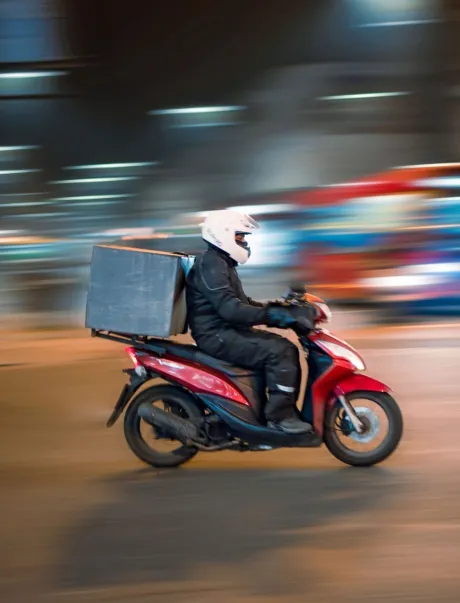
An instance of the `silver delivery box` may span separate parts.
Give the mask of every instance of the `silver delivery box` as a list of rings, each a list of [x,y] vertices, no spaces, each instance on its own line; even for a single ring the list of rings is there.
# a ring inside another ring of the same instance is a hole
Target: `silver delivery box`
[[[186,332],[185,277],[195,258],[178,254],[112,245],[98,245],[93,248],[86,312],[86,328],[144,336],[168,337]]]

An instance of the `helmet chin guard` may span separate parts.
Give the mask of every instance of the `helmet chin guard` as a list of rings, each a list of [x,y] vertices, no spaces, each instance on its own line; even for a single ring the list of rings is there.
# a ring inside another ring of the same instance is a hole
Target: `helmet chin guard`
[[[218,211],[210,212],[202,225],[202,236],[204,240],[214,246],[226,253],[235,261],[239,264],[245,264],[248,260],[250,256],[250,249],[247,241],[237,241],[235,238],[237,234],[250,234],[257,231],[260,227],[254,219],[247,215],[234,210],[220,210]]]

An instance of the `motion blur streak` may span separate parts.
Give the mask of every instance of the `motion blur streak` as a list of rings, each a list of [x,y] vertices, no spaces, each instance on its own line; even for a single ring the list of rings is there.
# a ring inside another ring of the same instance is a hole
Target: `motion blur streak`
[[[13,72],[9,73],[0,73],[0,79],[23,79],[38,78],[57,77],[62,76],[68,74],[65,72]]]
[[[119,0],[55,0],[44,2],[0,0],[0,326],[5,344],[0,354],[2,417],[0,428],[2,496],[0,599],[9,603],[46,601],[98,603],[114,601],[174,603],[373,602],[459,603],[459,400],[457,383],[460,333],[460,4],[455,0],[289,0],[235,0],[126,3]],[[334,330],[363,352],[370,371],[397,391],[407,426],[402,448],[385,466],[366,472],[343,470],[321,450],[304,454],[264,453],[249,461],[229,453],[204,456],[182,471],[159,475],[140,470],[118,433],[102,430],[123,384],[123,349],[91,339],[83,327],[91,247],[99,241],[195,254],[203,248],[199,226],[209,210],[236,207],[255,215],[262,228],[251,240],[252,259],[240,270],[246,293],[257,300],[278,299],[289,286],[302,284],[331,304]]]

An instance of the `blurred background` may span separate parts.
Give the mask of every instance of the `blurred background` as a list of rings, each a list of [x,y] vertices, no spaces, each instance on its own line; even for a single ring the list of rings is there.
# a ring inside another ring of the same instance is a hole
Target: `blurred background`
[[[460,75],[458,65],[458,3],[429,0],[354,0],[290,1],[289,10],[280,2],[203,1],[163,3],[135,2],[128,11],[124,3],[99,0],[97,12],[90,0],[1,0],[0,5],[0,183],[1,325],[21,327],[82,326],[91,247],[97,242],[129,239],[154,248],[195,252],[201,248],[198,225],[205,211],[223,207],[241,207],[261,221],[264,228],[253,243],[253,260],[241,273],[253,296],[278,296],[291,281],[299,279],[339,307],[366,306],[368,320],[397,320],[460,313],[459,188]]]
[[[460,2],[456,0],[155,0],[0,0],[0,334],[4,345],[0,351],[0,477],[0,597],[9,603],[130,601],[135,603],[280,602],[345,603],[403,601],[458,603],[460,461],[457,426],[460,415],[456,382],[460,360]],[[184,471],[158,474],[141,468],[124,443],[122,426],[103,427],[126,379],[121,370],[129,365],[120,346],[92,339],[83,327],[92,245],[107,241],[196,254],[202,247],[198,226],[208,210],[236,206],[253,215],[264,227],[251,242],[253,257],[240,271],[247,293],[257,300],[278,297],[291,282],[303,282],[332,305],[334,330],[363,352],[371,375],[392,385],[405,416],[406,432],[402,447],[383,467],[364,472],[342,468],[324,451],[281,451],[244,458],[233,453],[202,454]]]

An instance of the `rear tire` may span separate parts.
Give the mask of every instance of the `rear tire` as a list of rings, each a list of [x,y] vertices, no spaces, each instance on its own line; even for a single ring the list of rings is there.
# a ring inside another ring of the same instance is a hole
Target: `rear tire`
[[[181,408],[183,418],[198,419],[202,418],[202,413],[195,403],[193,397],[183,390],[177,387],[169,385],[157,385],[144,390],[135,397],[130,404],[124,416],[124,432],[126,440],[133,453],[143,462],[157,468],[171,468],[180,466],[193,458],[199,452],[196,448],[183,445],[178,442],[178,448],[170,452],[159,452],[148,445],[143,438],[140,429],[142,420],[138,414],[139,406],[144,403],[152,404],[158,401],[162,401],[169,404],[175,409]]]
[[[338,402],[329,410],[326,416],[324,437],[324,441],[330,453],[343,463],[353,466],[362,467],[375,465],[387,459],[395,450],[399,444],[403,433],[403,419],[401,411],[393,397],[386,393],[369,391],[362,391],[349,393],[346,398],[351,405],[354,399],[365,399],[370,400],[382,408],[388,420],[388,432],[382,443],[374,450],[367,452],[355,452],[345,447],[338,437],[335,426],[337,417],[342,407]]]

